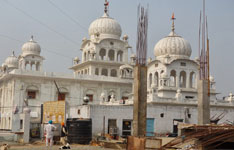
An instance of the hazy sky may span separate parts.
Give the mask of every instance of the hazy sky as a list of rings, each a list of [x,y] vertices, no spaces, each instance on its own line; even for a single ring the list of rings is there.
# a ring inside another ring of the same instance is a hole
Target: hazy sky
[[[72,66],[72,58],[76,56],[81,56],[80,45],[83,37],[88,37],[88,29],[91,22],[103,15],[103,6],[104,0],[14,0],[0,0],[0,63],[2,63],[14,50],[17,56],[21,54],[21,47],[25,42],[29,40],[31,35],[34,35],[34,39],[39,43],[42,49],[41,55],[45,57],[44,66],[44,71],[55,72],[63,72],[72,73],[68,68]],[[122,35],[125,34],[129,35],[129,42],[133,47],[133,51],[135,51],[136,39],[136,25],[137,5],[140,3],[145,6],[149,3],[149,19],[148,56],[154,58],[153,51],[154,45],[162,38],[168,35],[171,29],[171,23],[170,18],[173,11],[176,17],[175,26],[175,32],[190,42],[193,51],[191,58],[197,57],[198,41],[198,34],[199,14],[202,7],[202,0],[110,0],[109,13],[111,17],[116,19],[120,24],[122,28]],[[206,0],[206,11],[208,18],[209,29],[211,64],[211,75],[215,77],[217,92],[223,93],[218,96],[219,97],[226,95],[230,92],[234,92],[234,84],[233,80],[234,76],[234,21],[234,0]]]

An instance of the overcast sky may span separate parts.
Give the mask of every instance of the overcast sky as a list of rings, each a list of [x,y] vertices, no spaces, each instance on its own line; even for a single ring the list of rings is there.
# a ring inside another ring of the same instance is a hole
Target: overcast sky
[[[103,15],[103,6],[104,0],[0,0],[0,63],[2,63],[14,50],[17,56],[21,54],[21,46],[33,35],[35,40],[39,43],[42,48],[41,55],[45,57],[44,66],[44,71],[55,72],[61,72],[72,73],[68,68],[72,66],[72,59],[76,56],[81,57],[80,45],[83,37],[88,37],[88,29],[91,22]],[[154,58],[153,49],[155,44],[162,38],[168,35],[171,29],[171,23],[170,18],[173,11],[176,17],[175,26],[175,32],[190,42],[192,49],[192,59],[197,58],[198,40],[199,14],[202,7],[202,0],[110,0],[109,11],[110,16],[118,21],[122,28],[122,35],[125,34],[129,35],[129,42],[133,47],[133,51],[135,51],[136,39],[136,27],[137,5],[140,3],[145,6],[149,3],[149,18],[148,57]],[[215,77],[217,92],[223,93],[217,97],[220,97],[234,91],[234,84],[233,80],[234,76],[234,61],[233,57],[234,53],[234,0],[206,0],[206,10],[208,18],[210,45],[210,53],[211,75]]]

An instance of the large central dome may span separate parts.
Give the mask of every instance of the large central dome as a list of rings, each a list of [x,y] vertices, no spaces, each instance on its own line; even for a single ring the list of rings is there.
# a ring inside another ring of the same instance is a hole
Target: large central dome
[[[31,39],[22,46],[22,53],[23,51],[22,56],[31,55],[40,55],[41,50],[40,46],[37,42],[33,40],[33,36],[32,35]]]
[[[115,20],[112,17],[111,19],[107,13],[103,13],[105,14],[101,17],[97,19],[90,24],[89,30],[89,34],[91,38],[93,38],[97,36],[101,38],[114,38],[119,39],[122,33],[121,27],[119,23]]]

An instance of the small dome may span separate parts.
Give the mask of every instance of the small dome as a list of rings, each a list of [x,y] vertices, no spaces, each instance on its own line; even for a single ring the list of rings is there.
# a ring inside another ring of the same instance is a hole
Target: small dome
[[[4,63],[2,63],[1,67],[5,67],[8,66]]]
[[[177,93],[181,93],[181,89],[177,89]]]
[[[173,32],[171,32],[168,36],[162,39],[155,45],[154,49],[154,53],[156,57],[165,57],[163,56],[169,55],[171,57],[176,56],[174,57],[183,58],[189,58],[191,55],[192,50],[191,49],[190,43],[186,40],[180,36],[177,35]]]
[[[91,38],[96,36],[100,36],[102,38],[114,38],[119,39],[122,33],[121,27],[119,23],[115,20],[112,17],[111,19],[107,13],[103,13],[105,14],[101,17],[97,19],[90,24],[89,30],[89,34],[91,37]]]
[[[209,79],[212,83],[213,82],[215,81],[213,76],[210,76]]]
[[[33,40],[33,36],[32,35],[31,39],[22,46],[22,53],[23,51],[22,56],[31,55],[40,55],[41,50],[40,46],[37,42]]]
[[[5,65],[9,68],[18,68],[18,59],[14,54],[13,52],[13,55],[8,57],[5,61],[4,64]]]
[[[79,61],[80,60],[79,57],[75,57],[74,60],[75,61]]]
[[[136,54],[132,53],[130,57],[132,58],[136,58]]]

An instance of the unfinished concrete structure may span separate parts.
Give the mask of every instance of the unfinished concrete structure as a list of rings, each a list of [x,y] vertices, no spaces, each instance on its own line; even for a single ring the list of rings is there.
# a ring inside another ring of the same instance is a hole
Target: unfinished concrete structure
[[[142,8],[139,4],[138,9],[138,18],[137,39],[137,44],[136,42],[137,47],[136,51],[137,55],[136,60],[136,65],[134,68],[134,72],[133,93],[133,121],[133,136],[140,136],[142,137],[146,135],[146,128],[147,108],[147,69],[146,65],[147,47],[147,42],[148,22],[148,10],[143,7]]]
[[[200,48],[200,44],[199,47],[199,72],[198,91],[198,124],[202,125],[211,123],[210,122],[210,81],[209,62],[209,45],[207,21],[205,13],[205,0],[203,0],[203,13],[202,32],[202,42],[201,51]],[[200,43],[200,32],[199,34],[199,45]],[[201,26],[201,19],[200,21],[200,28]],[[207,45],[207,48],[204,46]],[[201,31],[200,29],[199,32]],[[206,39],[207,37],[207,41]]]

